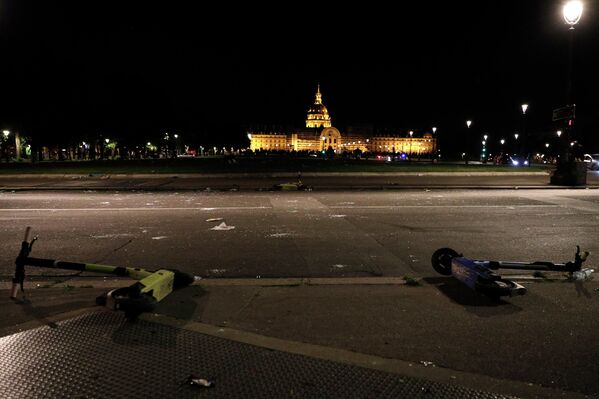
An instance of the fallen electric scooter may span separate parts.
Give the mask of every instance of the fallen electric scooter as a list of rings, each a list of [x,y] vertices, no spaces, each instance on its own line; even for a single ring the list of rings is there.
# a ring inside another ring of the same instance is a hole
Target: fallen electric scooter
[[[31,228],[27,227],[20,251],[16,261],[15,275],[12,281],[11,298],[17,299],[18,287],[24,293],[25,266],[30,266],[46,268],[74,270],[130,277],[138,281],[133,285],[113,290],[97,298],[96,303],[114,310],[122,310],[128,319],[135,319],[140,313],[152,311],[158,303],[174,290],[188,286],[194,282],[195,277],[186,273],[171,269],[161,269],[157,271],[150,271],[140,268],[120,267],[105,265],[69,262],[50,259],[34,258],[29,256],[37,237],[29,241]]]
[[[582,269],[582,265],[590,253],[585,251],[582,256],[578,245],[574,261],[563,264],[542,261],[530,262],[515,262],[484,260],[474,260],[466,257],[450,248],[441,248],[434,252],[431,259],[433,268],[442,275],[452,275],[459,281],[471,289],[494,299],[498,299],[503,296],[509,296],[524,295],[527,291],[525,287],[511,280],[503,278],[493,271],[501,269],[507,269],[533,271],[551,271],[566,272],[573,281],[582,281],[589,279],[594,270],[589,268]]]

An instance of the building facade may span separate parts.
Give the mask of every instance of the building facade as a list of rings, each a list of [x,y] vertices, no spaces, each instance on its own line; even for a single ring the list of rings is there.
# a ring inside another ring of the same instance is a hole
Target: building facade
[[[419,136],[413,130],[401,135],[399,132],[395,133],[375,134],[372,129],[364,128],[350,128],[343,134],[336,128],[332,126],[332,122],[328,110],[322,101],[322,95],[318,86],[314,103],[308,110],[304,129],[296,129],[287,132],[281,131],[251,131],[247,133],[250,140],[250,150],[255,151],[312,151],[316,152],[331,150],[336,153],[351,152],[359,150],[363,152],[382,153],[403,153],[417,155],[432,154],[436,147],[435,139],[431,133],[425,132]]]

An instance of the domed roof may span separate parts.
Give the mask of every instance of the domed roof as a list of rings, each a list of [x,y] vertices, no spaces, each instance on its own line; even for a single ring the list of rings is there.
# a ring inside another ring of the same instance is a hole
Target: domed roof
[[[310,107],[307,113],[306,127],[310,128],[327,127],[331,127],[331,119],[327,109],[322,102],[322,96],[320,92],[320,88],[318,84],[318,87],[314,104]]]
[[[327,114],[328,112],[327,108],[321,103],[315,103],[309,108],[308,113],[309,114]]]

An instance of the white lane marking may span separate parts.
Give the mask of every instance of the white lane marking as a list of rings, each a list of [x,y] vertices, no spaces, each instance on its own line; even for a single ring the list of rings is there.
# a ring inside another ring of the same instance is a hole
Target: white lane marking
[[[371,206],[363,205],[365,206],[331,206],[328,208],[335,209],[383,209],[406,208],[508,208],[512,207],[525,208],[549,208],[560,207],[560,205],[393,205]]]
[[[278,238],[287,237],[293,235],[290,233],[274,233],[266,236],[267,237],[274,238]]]
[[[113,234],[95,235],[90,235],[91,238],[99,239],[110,238],[131,237],[135,235],[128,233],[127,233],[117,233]]]
[[[145,208],[132,208],[128,207],[124,208],[8,208],[0,209],[0,212],[19,212],[42,211],[166,211],[189,210],[211,211],[214,210],[246,210],[269,209],[274,208],[270,206],[258,206],[256,207],[219,207],[215,208],[193,207],[167,207]]]
[[[157,237],[153,237],[150,239],[155,240],[161,240],[167,238],[167,236],[155,236]]]

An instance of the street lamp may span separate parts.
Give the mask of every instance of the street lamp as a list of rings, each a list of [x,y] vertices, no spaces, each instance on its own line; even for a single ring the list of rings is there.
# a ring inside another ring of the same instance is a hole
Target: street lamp
[[[563,7],[563,15],[565,22],[569,25],[571,25],[570,29],[574,29],[573,25],[576,25],[579,21],[582,15],[583,9],[583,5],[581,1],[573,0],[567,2]]]
[[[4,136],[5,139],[7,139],[10,134],[10,131],[8,130],[3,130],[2,132]]]
[[[503,139],[500,140],[501,145],[503,145],[505,142],[505,140]]]
[[[573,129],[575,105],[573,99],[573,61],[575,25],[580,21],[583,10],[583,5],[581,1],[575,0],[570,0],[563,5],[562,12],[565,24],[569,25],[568,67],[568,71],[566,99],[566,107],[568,111],[567,119],[566,136],[568,141],[573,141]],[[562,145],[558,147],[560,155],[557,166],[551,177],[550,183],[557,185],[586,185],[586,168],[583,163],[578,162],[574,159],[573,148]],[[548,142],[546,146],[548,149]]]
[[[471,124],[472,126],[472,121],[467,119],[466,124],[467,128],[466,135],[466,145],[465,143],[466,149],[466,154],[464,158],[465,164],[466,166],[468,163],[468,154],[472,151],[474,151],[470,138],[470,131],[469,131]]]
[[[529,106],[528,104],[522,104],[521,106],[523,115],[525,115],[527,110]]]
[[[583,10],[583,5],[581,1],[575,0],[571,0],[564,4],[562,11],[565,22],[571,27],[569,28],[570,34],[569,51],[568,64],[568,89],[567,96],[568,105],[572,105],[572,84],[573,62],[573,46],[575,25],[580,21]]]
[[[437,148],[437,139],[436,135],[437,127],[432,127],[433,137],[433,163],[436,158]]]
[[[514,135],[515,140],[517,140],[519,136],[518,132],[517,134],[516,132]]]
[[[555,133],[557,133],[558,138],[560,138],[562,133],[562,132],[563,131],[559,130]]]

